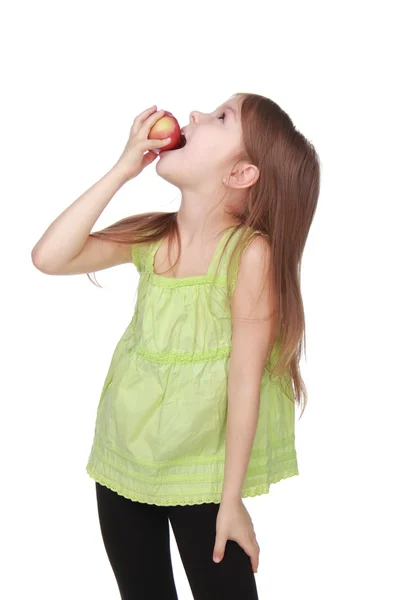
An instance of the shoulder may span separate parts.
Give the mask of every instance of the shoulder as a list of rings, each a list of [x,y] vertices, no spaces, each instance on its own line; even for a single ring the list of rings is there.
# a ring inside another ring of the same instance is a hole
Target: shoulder
[[[237,269],[237,285],[242,286],[248,284],[253,285],[257,285],[261,276],[266,277],[271,267],[271,248],[269,238],[266,234],[256,232],[251,235],[239,257]]]
[[[265,266],[265,264],[270,262],[271,258],[271,249],[269,239],[265,234],[259,233],[254,233],[242,254],[239,271],[246,272],[254,272]]]

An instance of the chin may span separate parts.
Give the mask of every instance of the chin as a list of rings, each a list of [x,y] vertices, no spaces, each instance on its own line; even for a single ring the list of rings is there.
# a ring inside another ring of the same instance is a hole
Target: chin
[[[189,156],[184,154],[185,148],[163,152],[160,157],[156,162],[155,169],[157,174],[166,181],[179,188],[183,186],[193,186],[197,180],[200,184],[205,175],[204,172],[206,169],[201,156],[197,157]]]
[[[167,166],[166,162],[164,163],[165,159],[167,162],[167,156],[162,158],[158,159],[155,169],[157,174],[163,179],[169,183],[176,186],[180,185],[179,169],[175,167]]]

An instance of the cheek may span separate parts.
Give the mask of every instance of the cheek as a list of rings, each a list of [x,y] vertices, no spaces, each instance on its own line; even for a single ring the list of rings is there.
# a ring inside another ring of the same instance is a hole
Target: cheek
[[[201,164],[205,165],[211,163],[213,164],[222,162],[226,156],[226,149],[224,146],[223,140],[219,137],[215,135],[211,135],[207,136],[203,136],[191,139],[187,146],[184,147],[182,152],[191,163]]]

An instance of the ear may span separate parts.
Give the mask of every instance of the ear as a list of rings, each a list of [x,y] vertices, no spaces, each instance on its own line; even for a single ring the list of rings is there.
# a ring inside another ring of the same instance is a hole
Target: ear
[[[237,165],[235,169],[232,173],[228,181],[228,186],[237,189],[242,189],[250,187],[256,183],[259,178],[260,173],[258,167],[252,164],[248,163],[242,163]]]

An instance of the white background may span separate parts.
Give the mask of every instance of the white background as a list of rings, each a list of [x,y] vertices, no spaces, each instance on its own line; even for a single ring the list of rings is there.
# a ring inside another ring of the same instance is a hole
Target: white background
[[[398,23],[394,17],[396,2],[179,2],[43,2],[4,3],[1,13],[1,270],[1,563],[0,597],[9,600],[26,598],[118,600],[119,592],[102,541],[97,514],[94,483],[84,471],[92,442],[97,404],[112,352],[132,314],[138,277],[133,265],[124,265],[96,274],[103,291],[92,284],[85,275],[53,277],[38,272],[31,262],[30,251],[52,220],[111,168],[123,150],[134,117],[153,104],[175,113],[181,125],[187,125],[190,110],[212,111],[236,92],[255,92],[271,97],[289,113],[296,125],[315,145],[322,162],[321,196],[303,258],[302,289],[306,315],[307,352],[301,363],[310,403],[296,427],[300,475],[273,485],[269,494],[245,500],[254,522],[261,551],[257,582],[260,600],[384,598],[399,599],[398,563],[399,451],[398,314],[399,96],[394,94],[398,77]],[[154,164],[120,190],[98,220],[95,231],[129,214],[151,210],[177,210],[180,191],[157,176]],[[173,566],[180,600],[193,599],[172,535]]]

